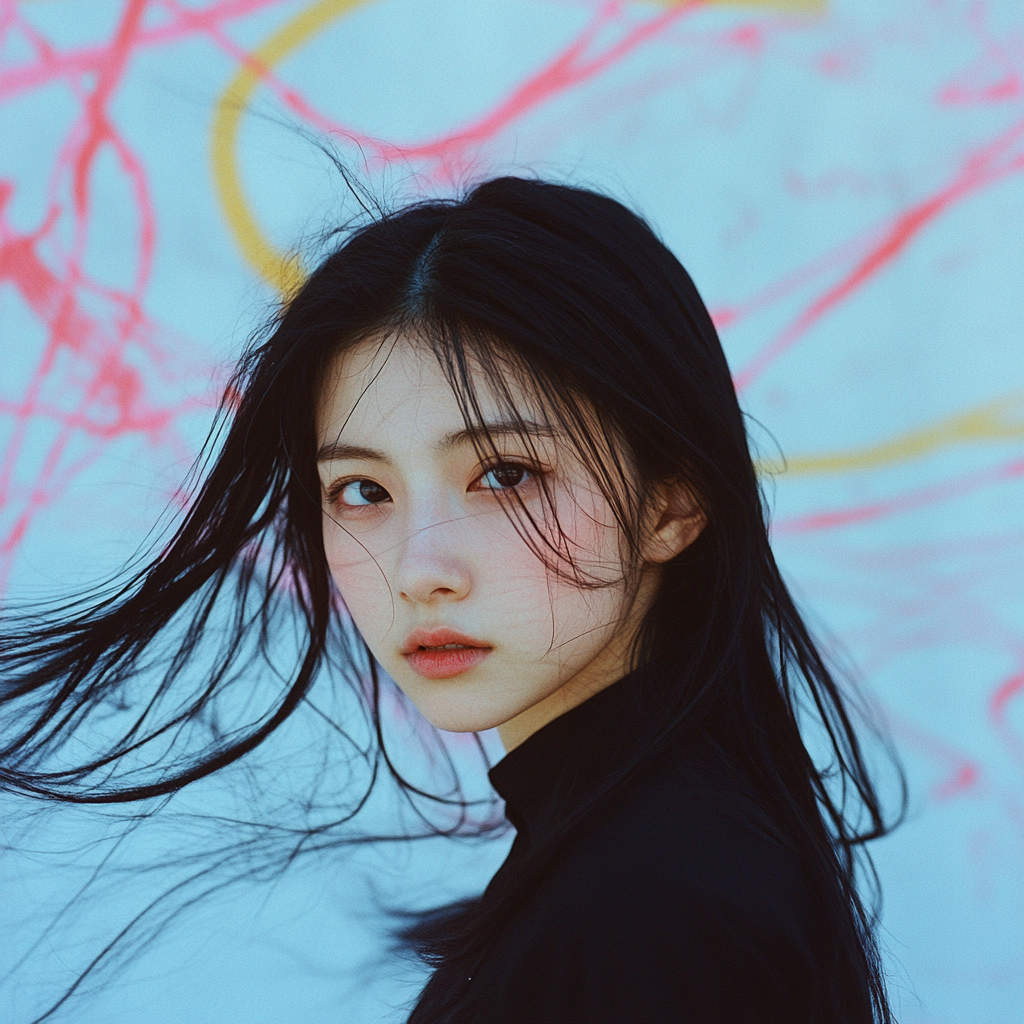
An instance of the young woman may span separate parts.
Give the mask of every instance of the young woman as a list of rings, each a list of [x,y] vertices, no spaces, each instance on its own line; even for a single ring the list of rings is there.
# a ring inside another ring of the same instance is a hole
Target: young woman
[[[885,829],[844,702],[787,591],[771,553],[764,508],[728,368],[709,315],[685,270],[642,220],[615,201],[589,191],[515,177],[482,183],[461,200],[418,203],[353,231],[286,305],[268,337],[246,356],[234,385],[229,427],[210,470],[171,544],[116,594],[10,630],[2,656],[15,731],[3,750],[5,784],[40,796],[84,802],[144,800],[173,792],[251,753],[298,708],[324,666],[344,654],[370,678],[363,691],[378,729],[381,667],[434,727],[459,733],[497,728],[508,753],[489,775],[517,835],[510,854],[482,896],[411,931],[436,967],[409,1020],[424,1022],[646,1022],[834,1024],[891,1020],[871,923],[854,887],[855,848]],[[285,680],[252,718],[227,728],[218,716],[226,692],[241,693],[261,651]],[[282,601],[301,619],[300,650],[286,673],[270,639],[281,626]],[[815,716],[831,743],[831,765],[816,767],[800,736],[804,714]],[[87,763],[73,763],[69,738],[96,723]],[[213,661],[188,667],[211,630],[223,641]]]

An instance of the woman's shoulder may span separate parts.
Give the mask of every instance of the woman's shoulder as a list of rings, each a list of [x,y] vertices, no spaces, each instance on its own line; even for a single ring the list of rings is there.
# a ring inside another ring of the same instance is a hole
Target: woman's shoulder
[[[506,1009],[500,1020],[553,1020],[722,1024],[741,1020],[796,1021],[816,1019],[812,1006],[832,1006],[835,1022],[871,1020],[859,992],[848,999],[829,990],[828,943],[822,941],[807,880],[796,855],[770,833],[755,802],[743,790],[693,774],[681,765],[663,762],[627,786],[580,827],[549,866],[479,978],[480,988]]]
[[[553,866],[551,879],[561,898],[604,918],[617,913],[632,923],[667,918],[675,931],[692,925],[704,918],[720,923],[725,920],[797,936],[810,927],[814,916],[807,875],[796,852],[784,842],[754,798],[740,783],[696,771],[684,761],[662,759],[614,797],[586,823]]]

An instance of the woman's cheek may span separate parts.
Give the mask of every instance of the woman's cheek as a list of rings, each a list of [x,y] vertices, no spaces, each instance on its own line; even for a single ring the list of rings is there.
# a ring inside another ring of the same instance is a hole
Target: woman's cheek
[[[324,536],[326,562],[334,583],[355,623],[368,641],[367,630],[382,621],[387,623],[391,620],[389,591],[386,570],[369,546],[353,537],[335,524],[331,523]]]
[[[581,588],[572,579],[571,571],[554,571],[518,538],[488,563],[488,573],[492,575],[492,586],[483,588],[493,596],[489,617],[495,627],[494,638],[504,645],[506,657],[559,670],[579,666],[581,659],[584,663],[607,642],[608,629],[613,628],[621,610],[621,596],[615,588]]]

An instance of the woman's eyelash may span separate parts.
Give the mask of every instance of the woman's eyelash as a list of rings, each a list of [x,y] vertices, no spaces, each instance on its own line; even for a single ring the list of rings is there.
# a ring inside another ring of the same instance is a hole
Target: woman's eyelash
[[[351,481],[345,480],[334,481],[325,488],[325,494],[328,502],[333,503],[337,500],[342,490]]]
[[[341,503],[350,508],[369,507],[378,504],[382,504],[392,499],[389,492],[381,485],[370,479],[357,477],[339,480],[331,484],[325,491],[328,502],[332,504]],[[352,492],[348,500],[341,502],[342,497],[350,488]]]
[[[495,459],[483,468],[472,484],[470,489],[509,491],[519,489],[531,480],[537,481],[547,473],[543,468],[529,461],[519,458]],[[358,477],[338,479],[324,489],[327,502],[336,505],[340,503],[349,508],[371,507],[391,500],[391,496],[385,488],[371,479]],[[341,500],[347,489],[353,489],[348,500]]]
[[[520,459],[501,459],[493,462],[485,468],[477,479],[476,483],[492,490],[513,490],[519,488],[529,479],[539,479],[545,472],[538,466]]]

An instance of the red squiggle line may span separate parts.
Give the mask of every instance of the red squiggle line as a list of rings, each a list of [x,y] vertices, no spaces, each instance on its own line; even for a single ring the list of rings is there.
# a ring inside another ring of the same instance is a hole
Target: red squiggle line
[[[968,28],[977,37],[983,53],[953,82],[940,89],[937,96],[939,104],[946,106],[958,106],[1001,103],[1024,96],[1024,79],[1010,52],[996,41],[985,25],[985,5],[978,3],[969,8],[967,16]],[[1017,47],[1021,51],[1021,42],[1018,36]],[[1019,62],[1021,53],[1016,56]]]
[[[958,201],[1003,177],[1024,170],[1024,155],[1019,155],[998,166],[995,161],[1024,136],[1024,119],[1016,123],[971,157],[954,180],[937,193],[898,216],[884,233],[881,240],[841,281],[815,300],[785,329],[756,355],[734,378],[738,391],[747,388],[759,378],[769,366],[798,341],[811,327],[899,256],[924,227]]]
[[[152,29],[141,28],[142,0],[132,0],[110,45],[58,53],[18,17],[14,4],[0,5],[0,32],[18,26],[34,41],[39,59],[0,75],[0,96],[40,83],[60,78],[72,83],[83,103],[83,115],[62,150],[51,195],[53,209],[59,212],[60,188],[71,176],[75,240],[65,263],[54,271],[41,259],[39,242],[58,243],[49,230],[13,237],[0,222],[0,272],[14,282],[52,334],[35,377],[22,400],[0,407],[6,413],[17,411],[14,442],[0,468],[0,500],[10,500],[14,462],[30,419],[58,417],[63,429],[45,470],[55,474],[64,451],[73,436],[109,439],[123,431],[159,431],[169,427],[168,407],[149,408],[143,381],[123,357],[127,346],[144,344],[145,328],[142,300],[155,245],[155,227],[144,167],[109,118],[109,102],[125,75],[132,55],[142,47],[206,34],[239,61],[253,66],[251,54],[228,38],[224,28],[228,20],[271,6],[276,0],[237,0],[196,10],[171,1],[152,0],[147,9],[159,7],[170,15],[168,23]],[[295,112],[321,127],[343,133],[364,145],[380,160],[433,159],[448,176],[465,163],[471,151],[550,98],[593,79],[701,4],[681,4],[645,21],[602,50],[597,48],[599,36],[625,10],[621,4],[603,4],[589,26],[562,52],[476,121],[439,139],[407,147],[369,139],[319,115],[307,100],[264,68],[266,84]],[[897,218],[881,235],[849,242],[743,302],[715,311],[723,328],[774,303],[821,275],[855,263],[845,279],[812,303],[791,328],[783,348],[905,250],[916,233],[971,190],[1021,169],[1021,157],[1007,159],[998,139],[969,160],[959,180]],[[127,293],[102,288],[85,275],[82,265],[91,210],[89,183],[98,150],[109,145],[132,184],[141,223],[135,281]],[[952,496],[956,482],[887,501],[780,523],[780,532],[825,529],[873,519]],[[54,368],[59,354],[71,351],[83,358],[91,373],[77,408],[64,412],[41,394],[43,386],[60,379]],[[86,291],[104,295],[115,307],[110,317],[97,316],[83,300]],[[102,96],[98,83],[88,92],[84,76],[95,71],[108,87]]]
[[[35,239],[30,236],[5,244],[4,274],[19,282],[31,305],[38,307],[43,296],[52,328],[50,342],[28,388],[24,405],[32,409],[62,346],[74,350],[82,346],[92,327],[76,310],[71,287],[81,276],[81,261],[84,253],[89,209],[89,179],[101,145],[113,142],[116,137],[105,111],[125,69],[133,37],[146,10],[147,0],[129,0],[115,35],[110,58],[85,101],[81,137],[71,161],[74,232],[73,255],[67,281],[60,281],[37,257],[34,250]],[[0,555],[10,556],[21,541],[34,514],[41,506],[40,494],[48,490],[47,482],[56,470],[75,432],[66,422],[51,445],[39,475],[39,486],[33,490],[26,506],[0,544]],[[86,409],[106,386],[123,391],[133,370],[117,373],[108,354],[100,363],[80,403]],[[25,441],[28,418],[20,419],[0,473],[0,502],[6,503],[7,491],[15,465]],[[117,349],[123,348],[142,316],[136,295],[126,304],[129,314],[119,325]],[[150,222],[144,237],[152,247],[152,211],[144,201],[143,223]],[[148,268],[150,253],[143,251],[142,268]],[[4,572],[10,567],[9,557],[3,560]],[[146,275],[137,283],[140,291]],[[7,189],[4,198],[9,199],[11,192]]]
[[[64,496],[77,475],[107,452],[111,443],[130,435],[182,459],[192,455],[175,423],[200,400],[163,396],[158,387],[177,382],[171,355],[182,343],[144,315],[158,226],[146,168],[128,130],[119,130],[117,101],[142,50],[194,41],[217,47],[235,63],[257,68],[252,53],[231,37],[235,20],[285,4],[285,0],[188,0],[150,0],[131,25],[123,18],[102,46],[60,50],[34,29],[12,0],[0,0],[0,37],[19,31],[32,47],[33,60],[0,71],[0,101],[52,84],[77,105],[52,170],[42,225],[12,227],[9,212],[13,187],[0,181],[0,283],[15,290],[48,338],[28,385],[0,406],[13,435],[0,464],[0,506],[5,517],[0,535],[0,578],[41,511]],[[996,605],[1015,587],[1022,538],[1008,532],[993,550],[993,537],[965,538],[967,527],[946,534],[957,539],[925,547],[860,545],[844,578],[842,547],[828,531],[873,522],[1024,476],[1024,459],[881,500],[781,521],[775,533],[800,535],[800,552],[826,552],[825,597],[874,612],[846,631],[870,672],[878,661],[955,643],[1020,655],[1020,626]],[[914,203],[740,301],[714,311],[723,329],[787,301],[799,315],[745,368],[748,384],[824,318],[903,257],[925,229],[970,195],[1023,168],[1018,124],[972,154]],[[619,3],[596,6],[583,31],[553,58],[457,129],[407,147],[363,136],[320,114],[309,99],[268,69],[260,69],[266,89],[305,123],[362,144],[373,162],[422,160],[437,179],[450,179],[473,161],[474,152],[550,101],[599,78],[701,5],[693,3],[642,16],[642,24]],[[94,279],[86,256],[98,216],[98,154],[112,156],[138,224],[124,288]],[[909,721],[894,722],[896,737],[930,760],[929,797],[936,801],[997,796],[994,770],[960,747],[956,725],[947,729],[954,742]],[[1018,673],[979,697],[963,686],[959,711],[986,702],[990,727],[1023,764],[1024,744],[1017,716],[1024,698],[1024,674]],[[990,63],[962,77],[938,97],[954,103],[1006,102],[1015,88],[1000,66]],[[692,81],[723,71],[723,48],[710,33],[700,61],[685,68]],[[769,36],[746,26],[734,38],[760,53],[779,54]],[[47,429],[43,466],[30,463],[34,428]],[[1009,799],[1000,813],[1024,833],[1020,804]],[[960,107],[960,123],[979,112]],[[790,36],[791,23],[779,19],[780,32]],[[117,10],[127,17],[132,6],[118,1]],[[979,111],[989,119],[1001,110]],[[972,521],[970,529],[992,528]]]
[[[181,455],[182,446],[174,438],[174,419],[200,403],[194,399],[153,406],[141,371],[126,358],[131,345],[146,353],[155,367],[165,364],[167,358],[152,341],[154,327],[144,315],[142,297],[150,275],[156,236],[156,224],[145,168],[109,117],[110,106],[138,46],[143,17],[154,4],[149,0],[128,0],[110,43],[97,51],[88,69],[96,78],[71,83],[82,110],[61,147],[49,189],[49,207],[42,227],[25,235],[12,231],[5,217],[14,186],[0,182],[0,280],[10,281],[49,332],[48,341],[20,400],[1,404],[0,411],[14,418],[14,428],[0,464],[0,507],[15,513],[0,538],[0,588],[10,570],[13,555],[38,512],[65,491],[71,480],[99,457],[108,441],[131,432],[166,441]],[[99,154],[109,147],[130,184],[140,223],[132,288],[123,292],[92,281],[83,267],[92,217],[92,180]],[[68,64],[11,4],[3,4],[2,31],[20,30],[37,54],[35,70],[50,77],[77,65],[74,56]],[[47,418],[59,425],[29,488],[14,487],[15,473],[25,449],[29,424]],[[56,231],[64,215],[64,195],[70,195],[71,247],[62,253]],[[204,14],[227,17],[260,4],[217,4]],[[104,314],[87,311],[86,298],[101,299],[108,307]],[[41,256],[40,246],[48,241],[58,265],[52,268]],[[44,397],[44,388],[57,389],[62,398],[56,403]],[[86,441],[86,450],[72,456],[71,444]],[[188,29],[181,23],[170,28],[182,36]]]
[[[992,697],[990,704],[990,710],[991,716],[996,723],[1001,724],[1005,723],[1006,708],[1012,698],[1019,694],[1024,692],[1024,672],[1011,677],[998,687]]]
[[[87,100],[85,113],[89,132],[75,162],[74,200],[76,212],[82,220],[86,212],[87,202],[86,190],[91,167],[101,145],[110,138],[112,132],[106,109],[114,90],[122,77],[131,52],[132,43],[148,4],[149,0],[128,0],[123,17],[109,51],[110,57],[101,67],[96,87]]]
[[[17,26],[38,43],[39,56],[37,60],[0,72],[0,102],[9,99],[20,93],[36,89],[58,79],[79,81],[84,75],[100,71],[108,62],[109,46],[93,46],[57,53],[24,22],[20,21]],[[213,27],[254,13],[264,8],[282,4],[282,0],[228,0],[200,10],[174,5],[176,17],[167,24],[152,29],[139,29],[134,38],[133,49],[178,42],[190,35],[208,31]],[[10,10],[10,23],[14,24],[17,17],[13,4]],[[170,9],[172,5],[161,3],[162,8]],[[7,24],[0,21],[0,31]]]
[[[1024,765],[1024,739],[1010,727],[1006,720],[1008,706],[1012,700],[1024,694],[1024,671],[1012,676],[1003,682],[994,692],[989,703],[989,716],[996,730],[1001,736],[1009,749],[1020,762]]]
[[[512,123],[543,103],[596,77],[683,18],[705,5],[706,0],[686,0],[672,6],[662,14],[644,21],[602,52],[587,56],[598,36],[624,12],[622,2],[606,3],[599,8],[593,20],[571,44],[518,87],[492,110],[470,125],[430,142],[404,145],[384,141],[360,132],[321,113],[299,92],[287,86],[276,73],[231,40],[216,23],[206,30],[224,52],[248,67],[287,108],[318,130],[343,137],[357,145],[379,163],[427,160],[437,163],[437,176],[450,184],[471,161],[474,149],[495,137]],[[177,0],[168,0],[175,10],[180,10]]]
[[[946,776],[929,788],[933,799],[940,802],[946,802],[977,788],[982,780],[982,770],[979,762],[919,725],[902,717],[889,714],[887,720],[890,727],[897,737],[944,766],[947,772]]]
[[[855,507],[797,517],[777,522],[773,529],[776,534],[783,535],[799,534],[865,523],[932,504],[960,497],[985,486],[1018,478],[1024,476],[1024,458],[1014,460],[997,467],[968,474],[960,478],[907,493],[894,498],[878,501]]]
[[[673,6],[660,15],[641,24],[604,52],[587,60],[586,53],[605,22],[619,15],[623,6],[618,2],[602,6],[598,19],[570,46],[537,74],[525,82],[494,110],[474,124],[435,143],[399,148],[404,159],[429,158],[444,160],[451,154],[490,139],[509,124],[554,95],[581,84],[603,72],[630,53],[703,5],[704,0],[690,0]]]
[[[863,233],[857,237],[846,241],[764,288],[746,300],[716,307],[712,312],[712,318],[717,328],[721,330],[734,326],[761,311],[774,305],[824,274],[848,264],[851,260],[859,257],[871,244],[873,234]]]
[[[270,6],[280,0],[230,0],[197,10],[172,0],[127,0],[111,40],[102,46],[57,51],[8,0],[0,0],[0,32],[20,31],[36,53],[32,61],[0,72],[0,100],[60,79],[67,83],[82,107],[59,152],[48,191],[49,209],[43,228],[23,235],[11,230],[3,215],[12,188],[0,187],[0,279],[11,281],[49,332],[48,341],[20,400],[0,403],[0,412],[14,418],[14,430],[0,462],[0,506],[15,513],[0,537],[0,586],[33,519],[107,443],[128,433],[172,437],[174,418],[190,406],[190,402],[153,407],[139,370],[126,359],[129,347],[147,348],[150,360],[161,361],[160,349],[146,341],[153,329],[144,316],[142,298],[151,273],[157,227],[145,167],[110,118],[110,105],[126,75],[133,56],[143,47],[176,42],[191,36],[207,36],[238,61],[253,67],[254,57],[227,37],[224,27],[231,20]],[[598,36],[626,10],[621,3],[605,3],[575,41],[479,121],[442,139],[405,149],[345,132],[384,161],[414,157],[437,160],[439,174],[448,175],[468,158],[469,151],[545,100],[596,77],[704,2],[694,0],[675,6],[627,31],[622,38],[595,52]],[[100,152],[111,150],[131,187],[140,224],[133,281],[129,291],[107,288],[92,280],[84,269],[92,218],[92,179]],[[59,426],[29,489],[14,487],[15,471],[23,460],[30,423],[47,419]],[[296,112],[321,128],[345,131],[315,114],[303,97],[262,68],[266,83]],[[45,392],[63,380],[62,390],[75,396],[70,407],[47,398]],[[68,213],[72,230],[70,250],[63,253],[57,229]],[[144,29],[144,17],[157,8],[169,15],[166,24]],[[94,314],[84,300],[88,294],[110,303],[109,313]],[[94,447],[68,463],[71,445],[87,439]],[[59,265],[51,267],[40,252],[45,242]],[[70,352],[78,375],[72,383],[65,359]],[[64,196],[70,194],[71,204],[66,212]]]

